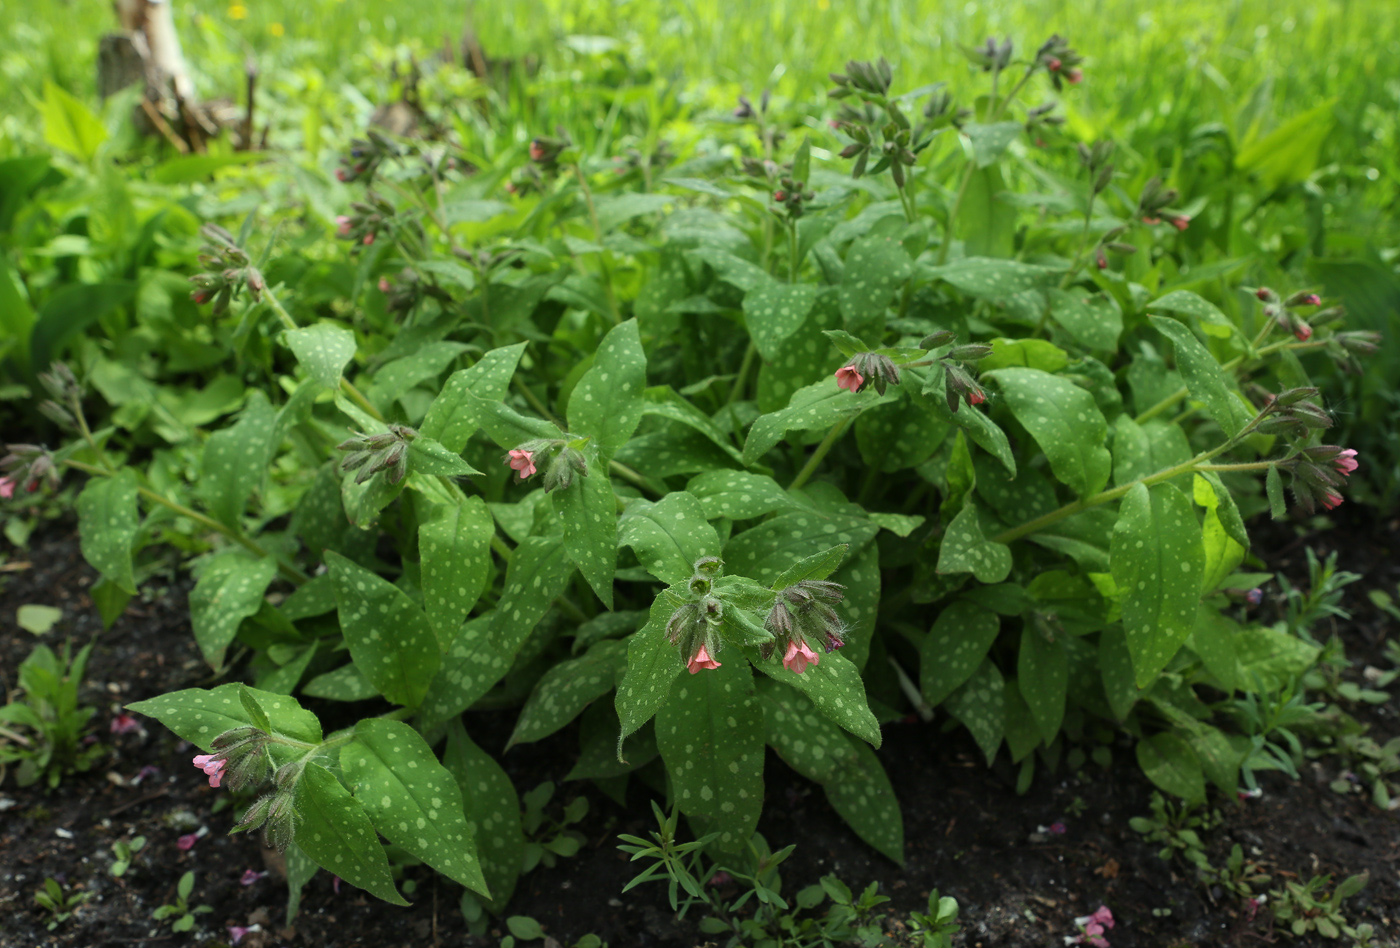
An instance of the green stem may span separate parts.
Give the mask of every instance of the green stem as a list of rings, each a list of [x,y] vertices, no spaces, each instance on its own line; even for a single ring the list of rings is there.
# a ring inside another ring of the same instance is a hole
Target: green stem
[[[749,371],[757,354],[756,346],[750,340],[743,357],[738,372],[732,385],[726,403],[726,407],[732,406],[741,397]]]
[[[137,485],[138,493],[145,498],[222,535],[244,547],[259,557],[273,558],[281,572],[288,578],[298,583],[310,582],[311,577],[296,567],[276,557],[255,541],[242,533],[191,508],[170,499],[144,486]],[[94,476],[113,477],[115,472],[70,459],[62,462],[72,468]]]
[[[490,547],[507,563],[511,562],[513,555],[513,551],[498,534],[493,533],[490,540]]]
[[[363,410],[378,422],[384,423],[385,419],[381,412],[346,378],[342,376],[340,386],[347,396]],[[294,330],[298,328],[296,322],[270,289],[263,289],[262,294],[287,330]]]
[[[815,471],[817,467],[838,440],[845,432],[851,423],[851,419],[847,418],[837,423],[831,428],[789,486],[788,490],[795,490],[805,485]]]
[[[796,221],[791,219],[788,221],[789,249],[789,273],[788,282],[793,284],[797,282],[799,263],[799,246]]]
[[[611,318],[614,324],[619,324],[621,321],[619,308],[613,291],[611,270],[606,255],[606,250],[602,247],[604,235],[600,225],[592,193],[580,164],[574,163],[574,169],[583,195],[585,199],[596,241],[599,246],[599,261],[603,272],[605,293],[609,304]]]
[[[1134,417],[1135,421],[1140,424],[1170,409],[1189,395],[1189,388],[1183,387]],[[1318,348],[1325,345],[1326,341],[1314,342],[1294,342],[1282,341],[1258,350],[1252,361],[1257,361],[1265,356],[1282,349],[1299,350]],[[1246,357],[1242,355],[1221,364],[1222,372],[1230,373],[1246,361]]]
[[[609,460],[609,471],[621,477],[640,489],[659,497],[665,496],[667,492],[664,488],[655,484],[644,475],[629,466],[614,460]]]

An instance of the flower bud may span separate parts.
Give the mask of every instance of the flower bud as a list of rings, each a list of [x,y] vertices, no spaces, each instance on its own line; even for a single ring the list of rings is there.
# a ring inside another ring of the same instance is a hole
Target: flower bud
[[[929,350],[937,348],[952,342],[956,339],[956,333],[951,330],[940,330],[925,337],[920,341],[919,345],[921,349]]]
[[[1306,291],[1300,291],[1293,294],[1286,300],[1285,305],[1290,306],[1321,306],[1321,299],[1317,294]]]

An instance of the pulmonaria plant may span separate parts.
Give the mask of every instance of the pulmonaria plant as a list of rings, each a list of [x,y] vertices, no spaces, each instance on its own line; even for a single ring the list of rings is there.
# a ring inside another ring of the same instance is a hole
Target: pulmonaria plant
[[[1083,75],[1081,55],[1057,35],[1024,54],[1008,39],[966,51],[981,92],[960,109],[942,85],[900,94],[893,64],[852,61],[835,77],[827,124],[805,122],[765,96],[700,141],[673,149],[685,172],[659,176],[660,146],[618,163],[586,155],[563,134],[509,145],[490,174],[462,175],[449,143],[365,138],[341,162],[345,183],[377,190],[318,222],[310,206],[231,232],[210,224],[193,295],[259,380],[226,422],[203,420],[213,397],[182,405],[201,428],[178,452],[153,452],[130,434],[131,405],[93,426],[80,372],[49,372],[50,416],[71,438],[64,446],[9,445],[0,497],[56,486],[65,470],[88,476],[77,501],[84,553],[104,577],[93,598],[111,616],[134,594],[157,537],[199,555],[190,604],[195,640],[215,673],[245,680],[133,704],[199,748],[195,763],[214,786],[254,791],[238,823],[286,849],[293,893],[316,867],[400,905],[389,855],[405,853],[465,887],[472,919],[505,908],[530,846],[512,778],[470,735],[518,708],[510,745],[538,741],[576,722],[580,755],[570,777],[618,784],[654,761],[673,803],[720,854],[747,847],[761,819],[767,752],[817,784],[865,842],[896,861],[904,855],[898,804],[878,757],[882,724],[913,711],[963,726],[989,762],[1016,768],[1019,786],[1082,755],[1082,735],[1103,730],[1135,741],[1137,761],[1169,793],[1199,801],[1210,782],[1233,797],[1248,745],[1192,689],[1230,694],[1309,666],[1315,646],[1241,615],[1262,580],[1243,568],[1255,514],[1336,507],[1362,460],[1340,438],[1307,370],[1320,357],[1352,369],[1376,344],[1317,293],[1270,268],[1248,207],[1222,207],[1108,142],[1073,143],[1056,110]],[[314,711],[342,701],[352,724],[327,735]],[[175,400],[144,407],[169,432]],[[105,369],[92,378],[99,395],[119,388]],[[276,242],[287,227],[306,227],[305,241]]]

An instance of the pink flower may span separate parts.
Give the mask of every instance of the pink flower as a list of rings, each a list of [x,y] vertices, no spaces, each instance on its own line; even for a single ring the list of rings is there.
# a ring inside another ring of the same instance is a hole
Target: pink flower
[[[838,388],[857,393],[863,385],[865,380],[863,376],[857,371],[853,365],[847,365],[838,369],[835,374],[837,380]]]
[[[1083,75],[1082,70],[1075,68],[1069,70],[1066,76],[1066,80],[1072,85],[1077,85],[1082,81]]]
[[[145,780],[158,776],[160,772],[159,768],[153,765],[148,764],[143,766],[135,777],[131,778],[130,783],[133,785],[138,785]]]
[[[269,874],[265,871],[261,872],[253,869],[246,869],[240,880],[241,886],[249,886],[254,884],[264,878]]]
[[[349,175],[346,169],[341,168],[336,170],[336,177],[340,182],[345,183],[349,181]]]
[[[697,673],[701,670],[711,670],[721,667],[721,663],[714,659],[709,653],[706,647],[703,643],[695,654],[690,659],[687,665],[688,670],[692,675]]]
[[[1048,69],[1052,72],[1058,72],[1062,67],[1062,62],[1059,58],[1052,58],[1048,60],[1047,65]]]
[[[1273,296],[1272,291],[1265,287],[1260,287],[1255,291],[1256,298],[1262,301],[1267,301]]]
[[[367,233],[362,240],[362,244],[365,246],[369,246],[373,244],[375,240],[375,233]]]
[[[1057,835],[1063,835],[1067,833],[1067,828],[1063,822],[1056,821],[1049,826],[1048,831],[1050,834]]]
[[[778,190],[773,193],[772,198],[774,202],[781,203],[785,201],[787,196],[785,191],[781,190]]]
[[[1170,223],[1180,231],[1185,231],[1189,226],[1191,219],[1188,215],[1182,215],[1171,219]]]
[[[720,870],[712,875],[707,884],[712,887],[722,886],[732,882],[732,876],[726,871]]]
[[[1161,224],[1160,218],[1146,217],[1142,218],[1143,223],[1151,225]]]
[[[124,713],[120,713],[110,721],[110,732],[114,734],[126,734],[140,731],[142,726],[132,717]]]
[[[1329,489],[1325,491],[1321,499],[1322,504],[1326,509],[1331,510],[1336,508],[1343,502],[1344,498],[1338,493]]]
[[[519,473],[519,477],[522,481],[534,475],[537,471],[532,452],[521,449],[514,449],[508,452],[508,465]]]
[[[783,659],[783,664],[786,669],[797,674],[802,674],[808,667],[818,665],[821,657],[811,649],[803,639],[790,639],[788,647]]]
[[[1263,596],[1262,588],[1256,587],[1249,590],[1245,595],[1245,600],[1248,605],[1255,608],[1261,604]]]
[[[209,776],[209,786],[216,788],[220,786],[220,782],[227,766],[227,760],[211,755],[199,755],[193,758],[193,764],[202,769],[205,774]]]
[[[1294,330],[1294,335],[1299,341],[1306,342],[1313,335],[1313,328],[1304,322],[1299,321]]]
[[[1088,916],[1076,918],[1075,923],[1081,930],[1082,934],[1072,939],[1066,939],[1067,944],[1079,944],[1086,943],[1097,948],[1109,948],[1109,942],[1102,937],[1104,930],[1116,927],[1111,911],[1105,906],[1101,905],[1095,912]]]
[[[1317,306],[1321,305],[1321,298],[1316,294],[1309,294],[1300,301],[1300,305]]]
[[[1108,264],[1105,253],[1102,248],[1099,248],[1096,253],[1096,265],[1098,269],[1102,270],[1107,268]]]
[[[390,293],[391,285],[387,277],[381,277],[378,282],[378,287],[381,292],[386,294]]]
[[[177,846],[180,851],[189,851],[195,844],[199,837],[197,833],[191,833],[180,836],[177,841]]]
[[[337,232],[337,236],[343,238],[348,238],[351,233],[352,223],[350,217],[343,215],[336,216]]]
[[[251,930],[249,928],[237,926],[229,926],[228,929],[230,945],[237,946],[245,935]]]
[[[8,477],[4,477],[0,479],[0,499],[12,499],[15,486],[14,480]]]
[[[1348,475],[1356,471],[1359,466],[1358,462],[1355,460],[1357,456],[1357,451],[1353,449],[1345,449],[1332,461],[1337,470],[1344,475]]]
[[[529,147],[529,156],[531,160],[538,162],[542,161],[546,154],[544,146],[539,139],[531,140]]]
[[[967,394],[967,400],[969,404],[974,405],[983,404],[986,400],[985,393],[979,389],[974,389]]]

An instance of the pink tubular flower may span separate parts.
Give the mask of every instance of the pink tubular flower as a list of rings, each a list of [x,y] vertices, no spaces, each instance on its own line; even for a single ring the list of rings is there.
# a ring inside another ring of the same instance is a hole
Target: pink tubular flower
[[[0,499],[11,499],[14,493],[15,483],[13,479],[6,477],[0,479]]]
[[[390,292],[391,286],[390,282],[387,277],[381,277],[378,282],[378,287],[381,292],[386,294]]]
[[[1077,85],[1082,81],[1083,75],[1082,70],[1072,67],[1066,75],[1066,80],[1072,85]]]
[[[1146,217],[1142,218],[1143,223],[1150,225],[1155,225],[1161,223],[1161,218]]]
[[[782,190],[778,190],[773,193],[772,198],[774,202],[781,203],[786,200],[786,192]]]
[[[858,392],[864,383],[865,379],[853,366],[847,365],[840,368],[835,372],[838,388],[853,392]]]
[[[126,734],[140,731],[142,726],[132,717],[124,713],[120,713],[110,721],[110,732],[114,734]]]
[[[706,646],[702,644],[695,654],[691,657],[687,664],[688,671],[693,675],[702,670],[711,670],[721,667],[721,663],[714,659],[709,653]]]
[[[818,665],[821,657],[810,648],[804,640],[795,638],[790,640],[788,647],[783,659],[783,664],[786,669],[797,674],[802,674],[808,667]]]
[[[1325,491],[1321,499],[1322,504],[1326,509],[1330,510],[1334,509],[1342,504],[1344,499],[1340,494],[1329,489]]]
[[[1342,475],[1349,475],[1357,470],[1359,466],[1358,462],[1356,461],[1357,453],[1356,449],[1345,449],[1332,461],[1335,467]]]
[[[520,480],[524,480],[534,475],[537,471],[534,461],[532,452],[521,449],[514,449],[508,452],[508,463],[511,468],[519,473]]]
[[[189,833],[179,837],[177,841],[177,846],[180,851],[189,851],[195,844],[199,837],[197,833]]]
[[[254,884],[264,878],[269,874],[265,871],[259,871],[252,869],[246,869],[240,880],[240,884],[246,887]]]
[[[1171,219],[1170,222],[1178,231],[1185,231],[1189,226],[1191,219],[1188,215],[1181,215]]]
[[[349,179],[349,175],[346,169],[342,168],[337,169],[335,176],[341,183],[348,183]]]
[[[362,243],[365,246],[369,246],[373,244],[375,240],[375,234],[371,233],[367,233],[364,237]]]
[[[1295,336],[1299,341],[1306,342],[1313,335],[1313,328],[1306,323],[1299,320],[1294,331]]]
[[[1316,306],[1321,305],[1321,298],[1316,294],[1309,294],[1301,300],[1301,305]]]
[[[983,404],[986,400],[985,393],[979,389],[972,389],[967,396],[967,402],[972,405]]]
[[[1048,60],[1047,66],[1050,72],[1058,72],[1062,67],[1062,60],[1053,57]]]
[[[193,758],[193,764],[202,769],[205,774],[209,776],[209,785],[215,788],[219,787],[222,777],[227,766],[227,760],[211,755],[199,755]]]
[[[348,238],[351,234],[352,223],[351,218],[345,215],[340,215],[336,217],[337,231],[337,236],[343,238]]]
[[[229,926],[228,929],[230,945],[237,946],[243,938],[251,929],[239,926]]]

